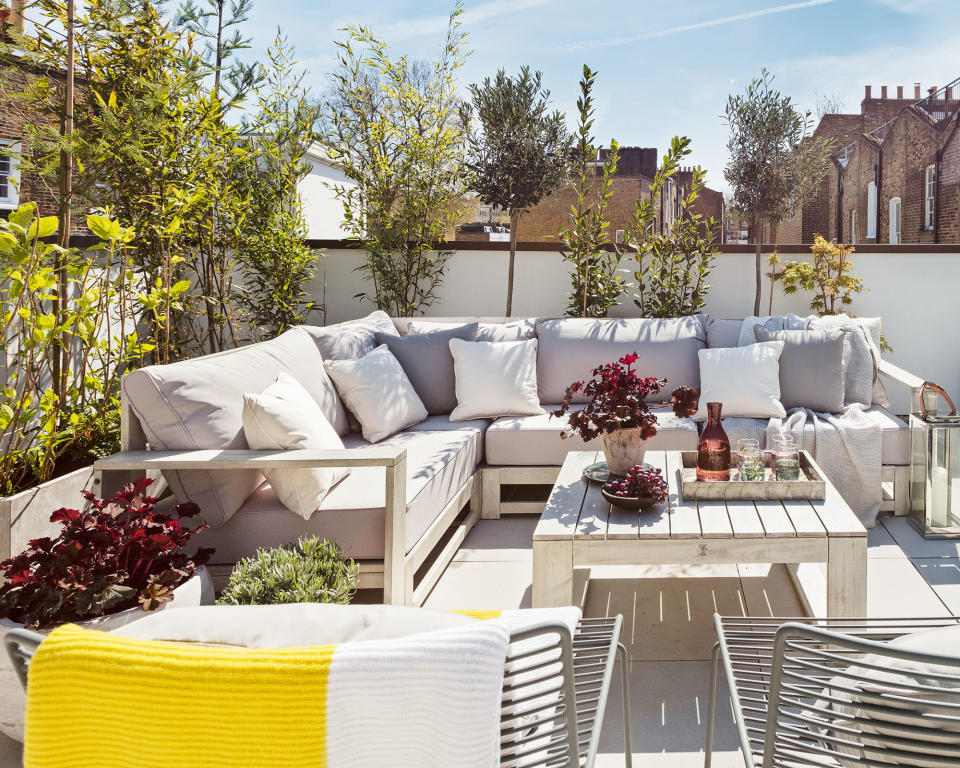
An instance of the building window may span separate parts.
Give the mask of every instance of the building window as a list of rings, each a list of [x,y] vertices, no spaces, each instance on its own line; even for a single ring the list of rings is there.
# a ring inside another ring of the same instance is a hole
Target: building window
[[[901,241],[901,198],[895,197],[889,201],[889,244],[899,244]]]
[[[857,231],[856,227],[857,221],[857,213],[855,209],[851,213],[851,220],[850,224],[851,228],[850,233],[850,243],[848,244],[855,245],[857,242]]]
[[[18,156],[21,150],[21,144],[12,141],[0,139],[0,210],[12,210],[17,208],[19,204],[19,167]]]
[[[934,230],[936,202],[936,166],[932,164],[926,167],[925,176],[925,211],[924,215],[925,229],[930,230]]]
[[[875,181],[870,181],[867,186],[867,227],[866,238],[877,238],[877,215],[878,205],[877,186]]]

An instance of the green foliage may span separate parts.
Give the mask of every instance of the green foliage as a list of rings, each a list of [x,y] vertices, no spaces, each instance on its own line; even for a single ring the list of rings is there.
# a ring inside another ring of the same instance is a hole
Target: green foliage
[[[319,308],[306,292],[305,285],[314,276],[317,254],[305,245],[307,231],[297,185],[311,168],[304,156],[312,144],[319,107],[309,103],[303,81],[305,73],[297,70],[293,61],[293,51],[279,34],[267,54],[267,64],[261,66],[260,78],[265,87],[257,93],[259,112],[245,129],[249,150],[237,174],[236,185],[248,204],[242,221],[238,222],[235,235],[237,260],[242,270],[242,287],[236,298],[254,338],[271,337],[295,325],[305,323],[311,313]]]
[[[719,251],[715,241],[719,223],[712,217],[706,218],[694,212],[692,207],[705,185],[705,174],[698,165],[693,169],[691,185],[680,200],[680,211],[663,232],[654,232],[657,211],[656,203],[661,191],[675,175],[683,158],[690,154],[690,140],[686,137],[674,137],[650,188],[650,196],[638,201],[633,220],[627,230],[627,241],[636,244],[636,259],[641,269],[633,274],[637,283],[637,296],[634,300],[643,317],[678,317],[697,313],[704,305],[709,286],[705,281],[711,270],[713,259]]]
[[[572,265],[571,279],[572,287],[565,315],[573,317],[605,317],[628,287],[618,272],[622,254],[620,248],[610,240],[605,212],[613,193],[613,182],[619,159],[618,143],[612,139],[609,154],[600,164],[599,177],[596,171],[598,152],[591,132],[594,121],[594,109],[591,91],[597,74],[584,64],[577,105],[579,116],[573,173],[576,201],[571,208],[568,226],[560,230],[559,237],[564,242],[563,258]]]
[[[789,261],[780,270],[776,270],[779,262],[775,253],[769,258],[773,270],[768,275],[772,281],[781,283],[785,294],[792,295],[800,290],[813,292],[809,308],[819,316],[841,314],[853,303],[853,296],[866,290],[862,279],[852,275],[853,263],[848,259],[855,249],[841,244],[832,244],[818,234],[811,248],[813,263]]]
[[[118,424],[120,377],[154,351],[165,326],[167,308],[179,308],[178,297],[186,291],[188,283],[166,287],[150,282],[149,274],[138,266],[130,245],[136,233],[108,216],[88,216],[88,227],[102,241],[84,253],[40,240],[56,231],[57,217],[37,217],[35,203],[25,203],[0,222],[0,359],[5,360],[5,380],[0,395],[0,443],[5,447],[0,462],[0,496],[51,477],[62,458],[94,454],[111,446],[117,437],[108,428]],[[71,362],[55,386],[54,367],[60,348],[73,351]],[[57,307],[55,303],[58,272],[62,270],[68,291]]]
[[[808,136],[811,125],[810,113],[799,113],[789,96],[785,96],[772,87],[774,77],[764,68],[760,77],[753,80],[743,95],[729,95],[724,116],[731,130],[727,146],[729,157],[724,173],[732,191],[731,206],[749,220],[755,232],[756,251],[756,286],[754,314],[759,314],[761,282],[760,225],[766,221],[774,226],[794,215],[805,200],[818,189],[830,166],[834,140]]]
[[[434,300],[451,252],[440,250],[447,230],[460,215],[459,202],[465,192],[467,175],[463,162],[464,130],[459,118],[455,76],[467,55],[462,51],[465,35],[459,28],[460,4],[451,15],[441,55],[429,65],[413,63],[405,56],[392,56],[387,46],[366,27],[347,27],[345,38],[337,41],[338,63],[333,76],[334,91],[324,102],[324,144],[330,157],[354,183],[337,184],[334,190],[344,206],[345,227],[366,249],[367,260],[360,270],[373,285],[373,295],[359,294],[394,316],[407,316],[423,312]]]
[[[571,139],[564,123],[564,116],[558,111],[548,112],[550,92],[542,87],[541,72],[531,73],[529,66],[524,66],[516,78],[507,76],[501,68],[492,81],[488,76],[481,84],[470,85],[471,104],[464,104],[461,113],[464,124],[469,126],[474,109],[480,124],[480,133],[468,131],[468,150],[467,165],[471,172],[471,186],[483,202],[508,210],[511,217],[511,235],[506,314],[511,317],[518,221],[522,213],[559,189],[567,180]]]
[[[218,600],[218,605],[260,605],[310,602],[348,604],[357,588],[359,569],[353,560],[345,559],[338,544],[312,536],[301,538],[297,543],[272,549],[260,548],[253,558],[244,558],[233,568],[227,586]]]

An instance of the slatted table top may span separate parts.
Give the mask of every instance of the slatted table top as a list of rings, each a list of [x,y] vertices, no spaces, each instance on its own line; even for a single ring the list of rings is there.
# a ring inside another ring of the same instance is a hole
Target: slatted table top
[[[827,480],[825,500],[746,501],[685,501],[681,496],[679,474],[682,464],[680,451],[647,451],[645,462],[662,470],[668,481],[669,497],[665,502],[641,511],[623,509],[613,506],[602,497],[599,484],[586,482],[582,476],[583,468],[603,458],[602,452],[582,451],[568,453],[534,534],[534,541],[568,540],[579,541],[657,539],[773,539],[841,537],[866,537],[866,530],[835,488]]]

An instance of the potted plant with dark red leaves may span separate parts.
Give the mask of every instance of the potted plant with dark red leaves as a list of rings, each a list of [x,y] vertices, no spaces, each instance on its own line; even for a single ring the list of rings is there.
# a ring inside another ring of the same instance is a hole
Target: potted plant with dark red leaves
[[[15,626],[46,632],[70,621],[108,631],[141,617],[144,611],[159,610],[173,601],[178,605],[195,605],[213,602],[212,582],[204,566],[214,550],[202,549],[192,556],[183,551],[192,536],[208,526],[191,527],[186,523],[200,512],[196,504],[174,505],[170,514],[155,511],[157,500],[144,493],[152,481],[144,478],[128,485],[113,498],[101,499],[88,492],[83,494],[89,505],[84,511],[65,508],[54,511],[50,520],[61,527],[58,536],[33,539],[26,550],[0,563],[0,637]],[[19,689],[3,655],[3,678],[0,694],[11,706],[3,709],[0,730],[16,738],[22,734],[22,711],[12,701]]]
[[[602,365],[592,370],[592,380],[575,382],[568,387],[559,409],[553,412],[554,417],[567,417],[569,429],[560,435],[565,438],[577,433],[585,443],[600,436],[609,470],[614,475],[625,476],[632,467],[642,465],[648,441],[657,433],[657,418],[650,408],[648,399],[660,393],[667,383],[665,378],[641,377],[634,368],[638,354],[627,354],[615,362]],[[696,411],[696,403],[689,412],[691,394],[695,400],[699,393],[687,387],[680,387],[675,392],[671,403],[676,414],[682,418]],[[571,405],[579,395],[587,400],[583,409],[572,409]]]

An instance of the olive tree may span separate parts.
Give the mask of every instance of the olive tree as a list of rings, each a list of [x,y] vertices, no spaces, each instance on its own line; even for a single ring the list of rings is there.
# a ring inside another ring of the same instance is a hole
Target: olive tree
[[[470,87],[471,101],[463,110],[464,123],[468,126],[475,110],[480,126],[479,132],[468,131],[469,152],[466,166],[471,170],[471,186],[483,202],[510,211],[510,247],[505,315],[511,316],[519,219],[521,214],[563,186],[567,177],[571,138],[564,124],[564,115],[557,110],[549,111],[549,91],[542,87],[542,74],[524,66],[517,77],[508,76],[501,68],[492,80],[488,77]]]
[[[812,121],[809,112],[801,113],[794,105],[791,99],[773,88],[774,77],[764,68],[759,77],[753,80],[744,93],[729,96],[724,117],[731,130],[727,145],[729,158],[723,174],[732,191],[731,207],[739,211],[750,223],[756,248],[754,315],[759,314],[762,284],[761,228],[765,222],[775,228],[783,221],[794,215],[809,195],[816,191],[829,170],[833,145],[832,139],[809,136]]]

